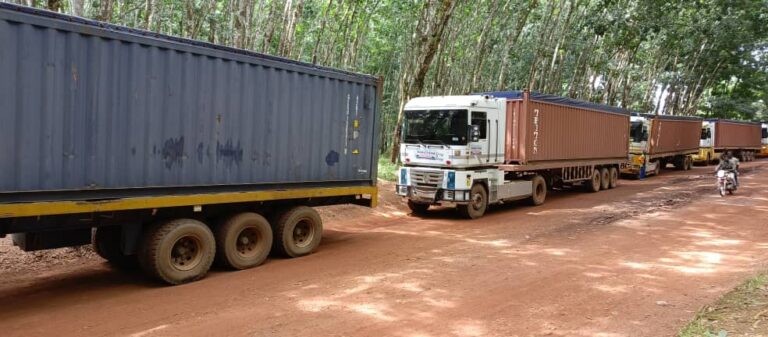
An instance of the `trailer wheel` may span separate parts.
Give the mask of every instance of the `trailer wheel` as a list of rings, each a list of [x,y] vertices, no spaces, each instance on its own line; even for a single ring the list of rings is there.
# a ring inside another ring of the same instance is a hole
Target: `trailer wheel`
[[[152,226],[145,232],[141,243],[139,261],[145,272],[169,284],[179,284],[197,280],[205,276],[212,264],[215,254],[215,240],[212,232],[206,225],[199,221],[191,219],[178,219],[158,224]]]
[[[273,237],[271,228],[267,220],[262,216],[258,214],[248,212],[235,215],[229,218],[217,227],[214,235],[216,240],[216,253],[217,262],[226,267],[239,270],[251,268],[262,264],[266,259],[269,253],[273,243]]]
[[[684,160],[684,170],[686,170],[687,171],[692,169],[693,165],[693,161],[691,157],[690,156],[686,156]]]
[[[606,190],[610,188],[610,174],[608,169],[606,168],[602,168],[600,169],[601,181],[601,188],[602,190]]]
[[[412,212],[414,214],[418,215],[422,215],[427,213],[430,206],[429,204],[417,203],[410,200],[408,200],[407,203],[408,207]]]
[[[609,182],[609,188],[612,189],[618,186],[618,180],[619,176],[618,171],[616,167],[612,167],[610,168],[609,169],[609,177],[610,175]]]
[[[276,253],[284,256],[293,257],[298,257],[307,255],[313,252],[320,243],[323,231],[322,220],[317,211],[310,207],[304,206],[299,206],[289,209],[276,215],[276,219],[272,222],[274,237],[272,249]]]
[[[483,216],[487,209],[488,204],[487,193],[484,186],[481,184],[474,184],[471,189],[470,194],[470,200],[469,204],[463,205],[458,205],[457,209],[462,216],[468,219],[474,219],[479,218]]]
[[[531,180],[532,186],[532,194],[530,198],[528,198],[528,202],[533,206],[537,206],[543,204],[545,201],[547,193],[547,185],[545,179],[541,175],[537,175]]]
[[[92,234],[92,245],[93,249],[98,255],[106,260],[113,268],[121,270],[130,270],[138,267],[138,262],[135,255],[126,255],[121,251],[122,233],[122,228],[118,226],[96,227]]]
[[[592,192],[592,193],[600,191],[602,184],[601,180],[601,176],[602,176],[599,169],[594,169],[593,172],[591,179],[589,181],[585,181],[585,187],[588,192]]]

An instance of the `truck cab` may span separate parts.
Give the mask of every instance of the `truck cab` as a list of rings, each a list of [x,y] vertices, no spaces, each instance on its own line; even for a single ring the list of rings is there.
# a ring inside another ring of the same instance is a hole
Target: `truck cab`
[[[627,175],[639,175],[643,166],[646,165],[645,174],[657,171],[658,163],[647,161],[646,155],[649,150],[649,136],[651,125],[651,119],[645,117],[641,115],[634,114],[630,118],[630,142],[629,146],[630,160],[626,165],[622,165],[621,173]]]
[[[415,97],[404,106],[404,118],[401,135],[400,160],[403,165],[400,169],[397,193],[408,198],[408,206],[416,213],[424,212],[431,205],[457,206],[462,213],[484,212],[486,204],[496,202],[501,198],[528,197],[531,191],[531,181],[504,183],[504,172],[493,167],[504,162],[506,111],[506,99],[480,95],[463,96]],[[464,214],[471,218],[477,217],[470,214]]]
[[[708,164],[714,161],[719,159],[719,153],[714,152],[715,122],[711,121],[702,121],[702,127],[700,141],[700,148],[699,153],[693,156],[693,161],[699,163]]]
[[[768,123],[762,123],[761,128],[761,150],[760,154],[763,158],[764,157],[768,156]]]

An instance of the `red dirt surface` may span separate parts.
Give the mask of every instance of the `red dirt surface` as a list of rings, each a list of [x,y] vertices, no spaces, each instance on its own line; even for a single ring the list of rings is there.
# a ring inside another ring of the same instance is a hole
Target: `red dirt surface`
[[[619,188],[592,194],[575,191],[552,192],[544,206],[532,207],[516,204],[493,207],[484,218],[472,221],[458,219],[452,210],[440,208],[424,219],[408,215],[391,184],[382,184],[382,205],[374,210],[351,206],[338,206],[322,209],[326,230],[318,253],[299,259],[272,259],[259,268],[237,272],[215,270],[200,282],[174,287],[162,286],[139,275],[116,272],[88,253],[64,263],[44,262],[10,270],[17,254],[0,245],[5,258],[0,266],[0,336],[169,336],[178,335],[209,336],[509,336],[673,336],[696,312],[745,279],[768,265],[768,162],[743,163],[742,188],[733,196],[721,198],[715,190],[710,167],[684,172],[670,171],[643,181],[622,181]]]

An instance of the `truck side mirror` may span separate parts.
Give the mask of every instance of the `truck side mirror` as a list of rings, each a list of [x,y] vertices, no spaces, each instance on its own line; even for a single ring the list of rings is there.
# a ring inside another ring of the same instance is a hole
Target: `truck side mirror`
[[[470,125],[469,130],[469,137],[472,143],[473,142],[477,142],[479,141],[480,133],[480,126],[478,125]]]

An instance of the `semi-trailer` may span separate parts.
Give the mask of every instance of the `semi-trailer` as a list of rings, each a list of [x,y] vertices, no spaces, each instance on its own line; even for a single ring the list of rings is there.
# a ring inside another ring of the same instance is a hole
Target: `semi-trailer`
[[[707,119],[702,122],[700,141],[700,149],[698,154],[693,157],[695,163],[700,164],[709,164],[717,161],[723,152],[730,152],[744,162],[754,160],[755,156],[761,149],[761,123],[721,119]]]
[[[629,176],[650,175],[656,175],[669,164],[673,164],[676,169],[683,170],[688,170],[692,167],[693,161],[692,155],[699,153],[699,139],[701,131],[702,118],[695,117],[633,113],[630,120],[630,142],[629,146],[630,160],[621,167],[621,173]]]
[[[351,203],[374,206],[377,199],[377,138],[382,84],[378,78],[207,43],[152,33],[0,2],[0,176],[0,236],[11,235],[14,243],[26,251],[92,244],[96,252],[118,268],[137,264],[148,273],[170,285],[200,279],[215,261],[232,269],[246,269],[263,263],[270,252],[293,257],[309,254],[319,245],[323,231],[322,220],[312,206]]]
[[[468,218],[482,217],[488,205],[526,198],[533,206],[544,203],[548,189],[580,184],[590,192],[616,187],[620,164],[628,160],[629,112],[619,108],[561,97],[522,91],[508,91],[462,96],[421,97],[412,99],[405,105],[400,152],[401,166],[396,192],[407,200],[408,205],[415,214],[426,212],[431,205],[456,206],[461,214]]]

